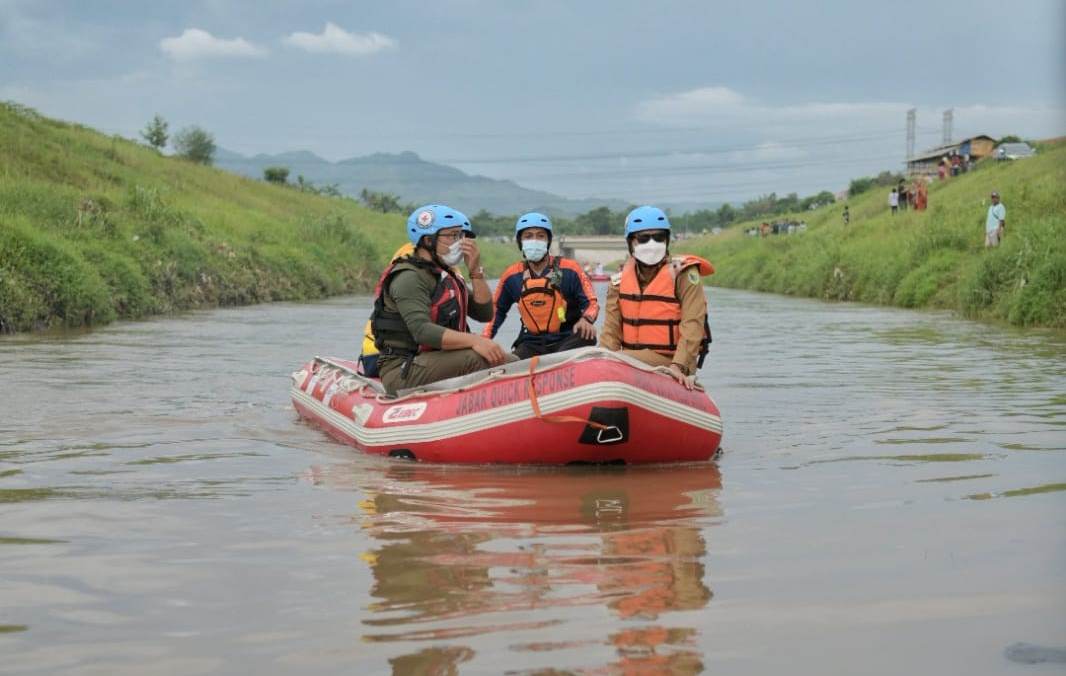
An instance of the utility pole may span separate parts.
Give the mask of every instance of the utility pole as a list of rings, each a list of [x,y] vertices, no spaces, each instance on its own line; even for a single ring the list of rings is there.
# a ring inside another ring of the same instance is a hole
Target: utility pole
[[[916,109],[912,108],[907,111],[906,150],[906,158],[908,162],[912,159],[915,153],[916,123]]]
[[[953,127],[953,109],[949,108],[943,112],[942,125],[943,134],[942,143],[944,145],[948,145],[952,143]]]

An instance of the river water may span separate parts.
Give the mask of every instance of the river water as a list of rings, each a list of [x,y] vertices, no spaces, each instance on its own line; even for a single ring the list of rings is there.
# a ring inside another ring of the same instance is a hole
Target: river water
[[[1005,658],[1004,648],[1017,642],[1066,645],[1066,342],[1061,334],[1015,331],[929,314],[713,289],[709,291],[716,342],[701,377],[724,413],[724,454],[716,464],[647,468],[530,469],[423,465],[360,455],[297,419],[287,398],[288,374],[313,354],[353,356],[369,305],[366,297],[200,312],[73,334],[5,337],[0,348],[0,674],[491,674],[495,673],[940,674],[1062,673],[1064,664],[1023,665]]]

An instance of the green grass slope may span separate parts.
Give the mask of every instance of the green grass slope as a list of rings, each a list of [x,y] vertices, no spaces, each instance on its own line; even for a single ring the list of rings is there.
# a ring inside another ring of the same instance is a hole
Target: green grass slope
[[[136,143],[76,125],[48,119],[16,104],[0,104],[0,332],[98,324],[113,320],[189,308],[311,298],[370,289],[387,257],[404,239],[402,217],[370,212],[352,199],[323,197],[250,179],[162,155]]]
[[[753,238],[743,232],[757,223],[742,223],[721,234],[687,242],[683,248],[712,260],[718,270],[709,283],[721,286],[835,300],[848,300],[905,307],[952,309],[969,318],[1010,322],[1015,325],[1066,328],[1066,142],[1041,143],[1037,157],[1011,162],[985,161],[968,174],[930,185],[928,210],[922,212],[908,211],[892,216],[887,205],[887,190],[877,189],[849,200],[851,225],[842,225],[842,202],[800,215],[810,225],[806,233]],[[1000,248],[985,250],[983,244],[985,219],[990,191],[998,190],[1007,209],[1006,236]]]

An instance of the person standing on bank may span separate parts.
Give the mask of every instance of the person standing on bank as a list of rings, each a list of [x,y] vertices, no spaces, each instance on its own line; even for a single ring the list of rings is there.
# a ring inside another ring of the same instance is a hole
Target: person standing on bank
[[[986,221],[986,230],[985,247],[997,247],[1001,243],[1005,230],[1005,222],[1006,210],[1004,205],[1000,201],[1000,197],[998,192],[993,191],[990,196],[991,204],[987,212]]]
[[[626,218],[625,233],[630,255],[619,274],[612,276],[605,303],[605,320],[600,339],[601,346],[630,355],[650,365],[667,367],[673,377],[687,388],[692,389],[696,371],[703,363],[711,338],[707,317],[707,303],[700,277],[714,274],[713,266],[702,258],[690,255],[669,257],[670,223],[663,210],[652,206],[641,206],[630,212]]]
[[[576,261],[549,254],[553,232],[551,220],[543,214],[532,212],[518,217],[515,228],[516,242],[524,258],[508,267],[501,276],[494,293],[495,315],[492,324],[485,327],[483,335],[488,338],[495,338],[512,305],[517,304],[522,323],[521,331],[512,349],[514,354],[520,359],[593,345],[596,341],[595,322],[599,312],[595,291],[586,273]]]
[[[394,260],[382,274],[376,289],[371,322],[379,357],[378,365],[382,384],[391,395],[400,389],[414,387],[466,374],[508,361],[505,351],[492,340],[468,332],[467,317],[486,323],[492,319],[491,293],[486,283],[478,249],[467,216],[444,205],[426,205],[415,210],[406,221],[406,232],[415,249],[412,255]],[[473,290],[451,268],[465,260]]]

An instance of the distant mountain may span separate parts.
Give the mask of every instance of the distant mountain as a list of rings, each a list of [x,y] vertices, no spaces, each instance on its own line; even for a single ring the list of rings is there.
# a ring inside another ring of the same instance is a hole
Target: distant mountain
[[[362,189],[399,195],[402,201],[411,203],[444,202],[471,215],[482,209],[505,216],[538,209],[552,215],[571,216],[605,205],[614,210],[624,210],[628,205],[621,200],[569,199],[544,191],[525,188],[512,181],[467,174],[454,167],[426,161],[411,151],[394,154],[380,153],[333,162],[328,161],[308,151],[295,151],[272,155],[259,154],[249,157],[220,148],[215,154],[215,166],[254,178],[263,178],[263,168],[271,166],[289,167],[291,181],[299,175],[316,184],[337,184],[341,192],[356,197]]]

